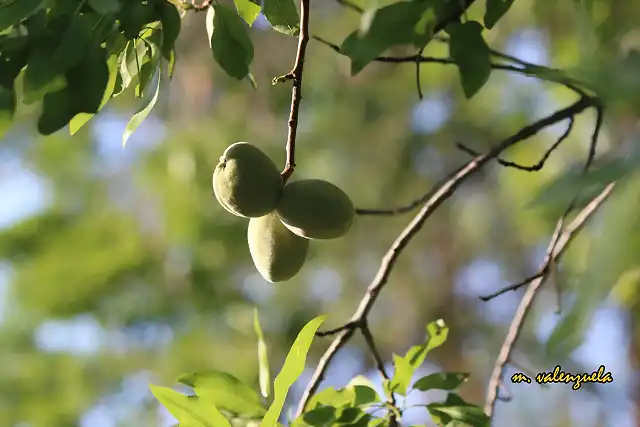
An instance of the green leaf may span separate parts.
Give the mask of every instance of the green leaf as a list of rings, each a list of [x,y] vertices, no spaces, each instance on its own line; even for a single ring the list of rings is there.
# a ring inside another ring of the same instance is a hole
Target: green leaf
[[[636,171],[629,179],[617,184],[614,191],[601,210],[603,224],[597,235],[593,236],[586,263],[587,267],[580,279],[576,289],[576,299],[572,306],[563,316],[554,329],[546,344],[546,352],[553,357],[568,355],[580,345],[592,319],[595,312],[608,297],[612,289],[624,273],[640,266],[640,216],[637,211],[640,204],[640,172]]]
[[[475,21],[468,21],[463,24],[457,23],[452,24],[447,27],[447,31],[450,36],[449,49],[450,55],[456,64],[459,70],[462,85],[465,96],[469,99],[473,97],[485,84],[488,80],[491,72],[491,57],[490,50],[482,35],[483,28],[481,24]]]
[[[107,87],[110,77],[110,72],[106,55],[106,50],[97,45],[89,47],[79,63],[67,71],[66,78],[69,89],[73,99],[72,103],[73,113],[85,112],[93,114],[98,112],[103,100],[105,91]],[[91,75],[91,79],[86,77]]]
[[[239,15],[246,21],[249,26],[251,26],[257,18],[261,12],[261,8],[260,4],[257,4],[250,0],[234,0],[234,3]]]
[[[150,60],[153,55],[153,52],[149,52],[150,48],[149,45],[142,40],[139,39],[135,41],[129,41],[123,51],[119,60],[120,64],[120,75],[122,79],[122,88],[123,90],[127,88],[135,81],[139,81],[139,76],[143,65]]]
[[[426,327],[428,338],[426,342],[420,345],[411,347],[404,357],[396,355],[394,355],[394,365],[395,369],[393,377],[388,385],[387,393],[393,392],[405,395],[410,382],[416,369],[422,365],[429,351],[440,346],[446,341],[448,334],[448,328],[444,322],[440,319],[430,323]]]
[[[101,18],[96,14],[88,13],[76,16],[72,19],[59,44],[54,52],[52,52],[52,66],[56,72],[63,72],[80,62],[87,48],[90,44],[92,31],[99,22]]]
[[[318,405],[329,405],[337,408],[353,404],[355,397],[354,390],[348,388],[337,390],[332,387],[327,387],[314,395],[309,401],[307,408],[313,409]]]
[[[264,16],[271,26],[277,31],[286,35],[297,36],[299,33],[299,15],[297,9],[293,0],[264,0]]]
[[[156,84],[151,97],[145,105],[135,114],[132,117],[127,125],[122,138],[122,146],[125,147],[128,139],[146,118],[155,105],[159,94],[162,74],[161,62],[158,62]]]
[[[274,399],[261,423],[260,427],[274,427],[282,411],[286,397],[290,388],[297,379],[303,373],[306,361],[306,357],[311,345],[316,332],[327,316],[323,315],[317,317],[309,322],[303,327],[290,349],[284,363],[282,369],[276,377],[274,387]]]
[[[115,13],[119,11],[122,5],[119,0],[87,0],[87,3],[97,12],[102,15],[107,15],[111,13]]]
[[[41,114],[37,123],[37,130],[42,135],[50,135],[63,128],[71,119],[75,114],[72,109],[71,102],[71,98],[68,88],[65,87],[57,91],[51,92],[44,95]]]
[[[345,389],[352,391],[354,395],[353,406],[365,406],[380,401],[380,397],[376,391],[373,383],[365,376],[360,375],[353,378],[349,383]]]
[[[358,30],[351,33],[344,41],[340,50],[351,59],[351,75],[356,75],[370,62],[394,45],[411,44],[416,40],[416,27],[427,7],[429,2],[410,2],[402,1],[381,8],[376,11],[365,34],[361,34]]]
[[[208,10],[207,19],[207,28],[209,35],[210,44],[214,58],[223,70],[230,76],[240,80],[246,77],[249,73],[249,66],[253,59],[254,51],[252,43],[245,25],[240,17],[231,9],[223,5],[215,4]]]
[[[393,355],[394,363],[394,374],[390,386],[390,391],[400,394],[404,396],[411,381],[415,369],[408,360],[401,356],[395,354]]]
[[[254,310],[254,329],[258,339],[258,353],[259,375],[259,382],[261,393],[265,398],[269,397],[271,382],[267,348],[259,320],[258,311],[256,307]]]
[[[350,426],[353,427],[361,427],[367,426],[370,419],[370,415],[366,413],[359,408],[355,407],[348,407],[350,408],[345,408],[341,411],[340,415],[336,421],[336,425],[344,427]]]
[[[16,108],[16,96],[15,91],[13,87],[9,89],[2,86],[0,86],[0,138],[2,138],[11,125],[12,123]]]
[[[186,396],[176,391],[169,388],[154,385],[150,385],[150,389],[158,401],[179,421],[181,425],[191,427],[231,427],[230,423],[218,410],[215,405],[208,401],[197,396]]]
[[[318,427],[330,426],[336,419],[336,408],[329,406],[321,405],[302,415],[302,419],[306,424],[311,426]]]
[[[484,17],[484,26],[488,29],[492,29],[496,24],[506,13],[513,4],[514,0],[486,0],[486,9]]]
[[[175,5],[163,1],[161,11],[161,21],[163,34],[162,51],[163,56],[168,60],[171,60],[172,54],[174,50],[175,43],[179,35],[181,28],[181,17]]]
[[[427,405],[427,409],[437,424],[439,419],[443,424],[450,425],[451,421],[457,424],[462,423],[475,427],[488,427],[490,422],[489,418],[480,407],[473,405],[450,406],[445,403],[436,403]]]
[[[23,91],[22,102],[28,105],[33,103],[42,99],[45,94],[61,90],[66,87],[66,83],[63,73],[55,73],[51,66],[51,51],[56,48],[50,41],[41,41],[30,53],[23,79]]]
[[[19,23],[40,8],[40,7],[44,2],[44,0],[5,0],[0,6],[0,31],[4,31],[11,26]]]
[[[153,77],[158,67],[158,64],[161,59],[160,54],[159,47],[162,43],[162,32],[154,32],[153,35],[158,37],[152,37],[158,40],[154,42],[150,39],[141,39],[147,46],[147,54],[144,59],[140,64],[140,69],[138,73],[138,83],[135,88],[135,97],[143,97],[146,92],[147,86]]]
[[[468,373],[459,373],[441,372],[428,375],[421,378],[413,384],[412,388],[422,391],[426,391],[434,389],[443,390],[455,390],[470,377]]]
[[[114,91],[118,74],[118,54],[112,54],[107,61],[109,72],[109,76],[98,111],[101,110],[111,97]],[[73,135],[92,118],[96,114],[90,113],[82,112],[75,115],[69,124],[70,135]]]
[[[246,417],[250,418],[263,416],[266,412],[260,397],[251,387],[232,375],[224,372],[216,371],[209,371],[200,373],[188,374],[179,377],[178,382],[186,385],[192,387],[197,395],[216,405],[221,410],[230,412],[240,417]]]

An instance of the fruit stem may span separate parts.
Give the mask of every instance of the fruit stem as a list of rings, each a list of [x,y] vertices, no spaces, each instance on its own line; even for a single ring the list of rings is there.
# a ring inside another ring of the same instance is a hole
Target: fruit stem
[[[295,63],[291,72],[279,78],[274,79],[274,83],[280,82],[288,80],[293,80],[291,105],[288,123],[288,136],[286,146],[286,163],[281,175],[285,183],[295,170],[295,149],[298,121],[300,103],[302,98],[302,85],[304,61],[307,46],[309,39],[309,0],[300,0],[300,30],[298,40],[298,46],[296,56]]]

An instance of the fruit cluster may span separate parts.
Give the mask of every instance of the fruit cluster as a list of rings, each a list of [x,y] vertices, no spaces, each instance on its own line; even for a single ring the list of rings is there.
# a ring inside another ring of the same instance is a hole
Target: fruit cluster
[[[249,219],[247,237],[250,254],[259,273],[271,283],[289,280],[300,271],[307,257],[310,240],[338,238],[346,234],[351,227],[355,213],[354,207],[349,197],[337,186],[327,181],[318,179],[307,179],[289,182],[285,185],[276,164],[262,151],[248,142],[238,142],[227,147],[213,173],[213,188],[215,196],[222,207],[234,215]]]

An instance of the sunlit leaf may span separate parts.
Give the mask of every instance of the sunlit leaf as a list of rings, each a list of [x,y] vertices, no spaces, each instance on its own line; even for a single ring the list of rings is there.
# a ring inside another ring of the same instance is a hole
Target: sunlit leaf
[[[254,310],[254,329],[258,339],[258,354],[259,376],[259,381],[261,393],[266,399],[270,394],[271,381],[270,374],[270,370],[268,360],[268,353],[259,319],[258,311],[256,307]]]
[[[192,387],[197,395],[216,405],[219,409],[231,412],[241,417],[259,417],[264,415],[266,411],[262,404],[262,400],[253,388],[232,375],[224,372],[216,371],[209,371],[205,372],[181,375],[178,382]]]
[[[169,388],[154,385],[150,385],[150,390],[162,405],[179,421],[182,426],[195,427],[232,427],[229,422],[218,410],[211,402],[197,396],[186,396],[176,391]]]
[[[122,146],[125,147],[129,138],[146,118],[156,104],[159,95],[162,73],[162,69],[159,62],[156,75],[156,83],[154,89],[153,87],[152,95],[143,107],[136,113],[131,118],[126,127],[122,137]]]
[[[271,427],[275,426],[284,406],[286,397],[290,388],[297,379],[303,373],[306,361],[306,357],[311,345],[316,332],[327,317],[324,315],[315,318],[306,324],[301,330],[289,351],[281,371],[276,377],[274,385],[274,400],[263,419],[260,427]]]
[[[239,15],[246,21],[248,25],[252,25],[259,15],[261,11],[261,7],[259,3],[256,3],[251,0],[233,0]]]
[[[293,0],[264,0],[263,12],[268,22],[275,30],[284,34],[295,36],[299,34],[299,17],[297,9]]]

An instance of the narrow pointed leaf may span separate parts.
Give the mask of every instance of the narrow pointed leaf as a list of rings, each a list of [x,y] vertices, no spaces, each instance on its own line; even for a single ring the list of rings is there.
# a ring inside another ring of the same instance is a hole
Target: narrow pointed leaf
[[[162,74],[162,70],[160,66],[158,66],[157,71],[156,84],[153,90],[152,96],[143,108],[133,115],[126,127],[122,139],[122,146],[125,147],[129,138],[146,118],[156,104],[159,93]]]
[[[306,357],[311,345],[316,332],[327,317],[323,315],[316,318],[307,323],[299,333],[290,350],[286,358],[282,369],[275,379],[274,390],[274,400],[267,412],[261,423],[261,427],[274,427],[283,409],[286,397],[290,388],[299,377],[303,373],[306,361]]]
[[[254,312],[254,327],[258,340],[258,353],[259,375],[259,381],[261,393],[266,399],[270,394],[271,382],[267,348],[259,320],[257,307]]]

